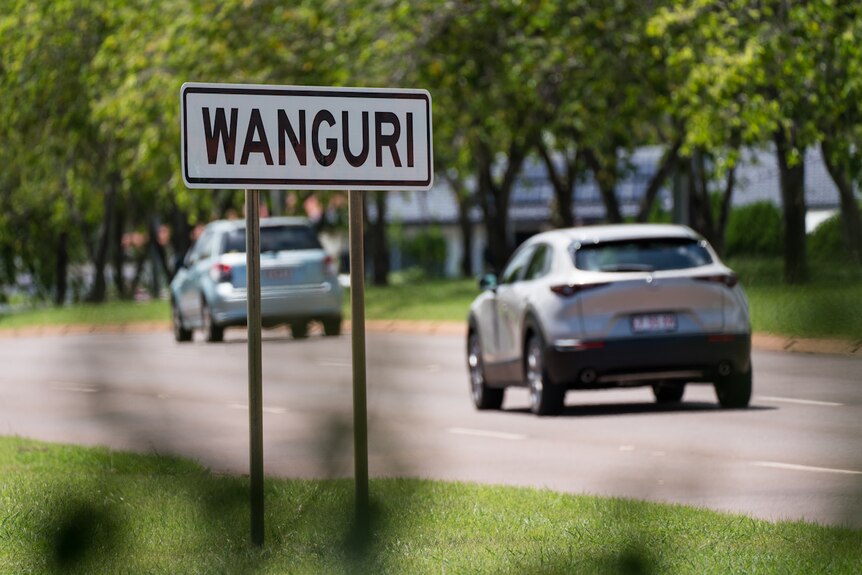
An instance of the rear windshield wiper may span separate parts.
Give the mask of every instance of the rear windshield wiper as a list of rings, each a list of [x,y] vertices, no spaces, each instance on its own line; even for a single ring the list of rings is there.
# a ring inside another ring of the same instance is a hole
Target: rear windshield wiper
[[[600,271],[607,272],[650,272],[655,270],[654,266],[646,264],[625,263],[621,264],[605,265],[600,267]]]

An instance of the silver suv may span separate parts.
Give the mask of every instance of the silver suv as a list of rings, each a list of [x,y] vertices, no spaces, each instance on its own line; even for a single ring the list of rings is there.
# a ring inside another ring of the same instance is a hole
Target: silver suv
[[[323,249],[313,228],[307,220],[300,218],[267,218],[260,221],[261,279],[261,318],[264,328],[288,323],[294,338],[307,337],[310,321],[321,321],[325,335],[334,336],[340,333],[342,317],[342,289],[338,281],[335,261]],[[247,325],[245,221],[241,220],[220,220],[208,224],[185,257],[182,267],[171,282],[170,289],[174,337],[179,342],[191,341],[194,328],[203,331],[207,342],[222,341],[225,327]]]
[[[748,302],[735,274],[719,260],[711,246],[690,228],[674,225],[612,225],[555,230],[535,235],[516,250],[500,277],[486,276],[480,284],[484,290],[470,308],[467,351],[472,399],[477,409],[500,409],[507,386],[527,386],[531,411],[540,415],[557,413],[562,408],[567,390],[641,386],[651,386],[657,402],[679,402],[688,383],[713,382],[720,406],[736,408],[748,406],[752,390],[751,337]]]

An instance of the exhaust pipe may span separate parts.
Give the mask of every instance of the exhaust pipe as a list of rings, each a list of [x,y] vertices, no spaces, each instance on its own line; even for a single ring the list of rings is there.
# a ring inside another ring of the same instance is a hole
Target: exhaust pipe
[[[589,368],[583,370],[580,375],[580,379],[581,383],[589,385],[595,382],[597,378],[596,370]]]
[[[732,367],[729,361],[726,360],[719,363],[718,370],[719,375],[723,377],[729,376],[732,372]]]

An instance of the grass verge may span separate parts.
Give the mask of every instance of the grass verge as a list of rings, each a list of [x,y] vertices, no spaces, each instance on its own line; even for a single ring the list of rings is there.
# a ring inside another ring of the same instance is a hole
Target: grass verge
[[[812,573],[857,573],[862,557],[862,531],[794,522],[774,523],[680,506],[561,494],[548,491],[404,479],[372,480],[371,493],[375,512],[368,531],[360,534],[351,525],[353,484],[349,481],[266,480],[266,544],[258,549],[248,543],[247,479],[214,474],[188,460],[44,443],[8,437],[0,439],[0,573],[433,573]]]
[[[80,304],[63,307],[45,307],[34,309],[26,309],[5,315],[0,312],[0,329],[6,328],[10,329],[27,327],[61,325],[98,325],[121,324],[155,321],[168,321],[170,317],[169,305],[166,301],[154,300],[145,302],[119,301],[112,301],[101,304]]]
[[[736,270],[744,286],[750,302],[752,327],[754,331],[799,337],[824,337],[862,340],[862,268],[851,265],[843,266],[830,262],[810,261],[810,281],[804,285],[790,286],[782,282],[782,260],[771,258],[739,258],[729,262],[729,266]]]

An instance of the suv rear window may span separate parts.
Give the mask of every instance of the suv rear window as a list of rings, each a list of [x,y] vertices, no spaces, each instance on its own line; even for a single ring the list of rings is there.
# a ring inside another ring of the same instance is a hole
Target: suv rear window
[[[713,260],[705,246],[705,242],[687,238],[650,238],[604,242],[596,244],[583,245],[574,249],[574,263],[576,268],[587,271],[628,272],[658,271],[693,268],[710,264]]]
[[[260,247],[261,253],[277,251],[322,249],[314,231],[306,226],[265,226],[260,228]],[[246,249],[245,229],[236,229],[225,234],[222,247],[222,253],[244,253]]]

